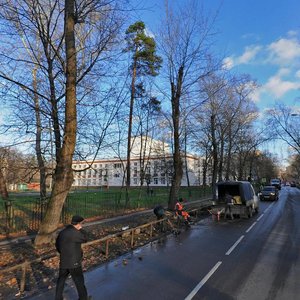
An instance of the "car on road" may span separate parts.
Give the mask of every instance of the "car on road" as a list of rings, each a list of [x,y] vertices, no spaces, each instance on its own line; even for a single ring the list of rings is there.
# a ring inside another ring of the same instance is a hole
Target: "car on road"
[[[279,191],[281,188],[281,180],[278,178],[274,178],[276,179],[271,179],[270,181],[270,185],[273,186],[275,186]]]
[[[264,186],[262,190],[260,191],[259,196],[261,201],[265,200],[276,201],[277,201],[279,197],[279,193],[277,188],[274,186]]]
[[[254,212],[258,212],[259,208],[259,199],[256,194],[253,187],[250,182],[246,181],[225,181],[217,183],[216,188],[216,201],[217,202],[213,201],[215,208],[222,207],[222,204],[225,208],[225,195],[228,194],[234,199],[233,204],[231,208],[233,215],[237,215],[242,216],[242,215],[247,216],[251,218]]]

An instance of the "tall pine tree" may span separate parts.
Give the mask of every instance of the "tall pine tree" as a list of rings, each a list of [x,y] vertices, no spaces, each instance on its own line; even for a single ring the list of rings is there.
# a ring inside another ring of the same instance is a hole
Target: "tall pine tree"
[[[127,156],[126,179],[127,197],[127,201],[129,200],[128,193],[130,186],[130,182],[131,172],[130,168],[131,152],[131,146],[132,124],[134,105],[134,100],[136,96],[136,83],[138,78],[142,76],[157,76],[159,70],[161,66],[162,60],[156,53],[156,44],[153,38],[147,35],[145,31],[145,24],[141,21],[139,21],[131,25],[130,25],[126,32],[126,36],[127,46],[124,52],[128,52],[132,54],[130,68],[131,81],[130,92],[130,105],[129,118],[128,133]]]

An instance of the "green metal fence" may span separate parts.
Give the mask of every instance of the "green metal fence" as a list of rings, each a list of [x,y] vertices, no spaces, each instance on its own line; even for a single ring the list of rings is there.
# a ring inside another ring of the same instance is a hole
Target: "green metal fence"
[[[107,218],[138,210],[153,208],[156,204],[167,205],[169,194],[169,189],[165,188],[155,188],[151,191],[146,189],[132,188],[129,193],[129,197],[130,201],[126,201],[126,194],[125,190],[113,189],[105,191],[98,189],[83,191],[82,190],[70,192],[64,204],[61,216],[61,222],[65,224],[69,222],[72,215],[78,214],[86,218],[94,218],[92,217]],[[20,197],[14,198],[12,197],[10,201],[0,203],[0,235],[25,234],[35,233],[38,229],[47,209],[48,201],[42,201],[38,198],[33,196]],[[182,187],[180,197],[184,198],[188,201],[198,200],[211,194],[211,187],[196,187],[186,188]]]

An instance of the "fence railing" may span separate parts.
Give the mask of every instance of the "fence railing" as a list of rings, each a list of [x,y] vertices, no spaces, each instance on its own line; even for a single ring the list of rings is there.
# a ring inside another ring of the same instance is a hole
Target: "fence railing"
[[[169,193],[167,189],[154,189],[153,193],[149,194],[144,191],[135,190],[130,197],[130,201],[126,203],[126,196],[124,192],[116,191],[109,191],[105,192],[97,190],[93,190],[76,192],[70,192],[64,204],[61,216],[61,223],[65,224],[69,222],[72,215],[76,214],[81,215],[85,218],[108,218],[114,216],[123,214],[127,211],[132,211],[153,208],[156,204],[167,205]],[[45,215],[48,203],[47,199],[43,201],[35,197],[23,199],[19,197],[6,202],[0,202],[0,235],[5,236],[11,236],[15,234],[33,234],[37,232],[42,221]],[[182,189],[182,196],[190,201],[200,199],[210,194],[210,187],[193,187],[193,190]]]
[[[117,238],[127,239],[131,249],[133,249],[138,246],[136,242],[142,229],[146,231],[150,239],[148,242],[153,238],[154,229],[155,225],[163,224],[167,224],[171,225],[171,229],[175,227],[170,222],[170,217],[165,218],[160,220],[152,221],[142,225],[115,233],[114,234],[110,234],[102,238],[90,241],[82,245],[83,247],[87,247],[95,245],[103,245],[104,249],[103,253],[106,259],[108,259],[110,255],[110,247],[112,242]],[[58,253],[51,253],[43,256],[32,260],[26,260],[19,264],[1,269],[0,270],[0,276],[10,272],[16,272],[17,270],[21,270],[19,281],[19,291],[21,295],[25,291],[26,280],[28,280],[28,274],[34,272],[32,264],[41,262],[56,257]],[[207,204],[207,200],[202,201],[197,209],[196,207],[188,212],[192,213],[197,218],[199,211]]]

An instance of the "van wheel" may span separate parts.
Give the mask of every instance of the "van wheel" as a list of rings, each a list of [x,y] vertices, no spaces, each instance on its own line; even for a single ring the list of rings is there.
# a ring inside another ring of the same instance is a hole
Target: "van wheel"
[[[252,206],[249,206],[248,209],[248,218],[252,218],[253,214],[253,211]]]

